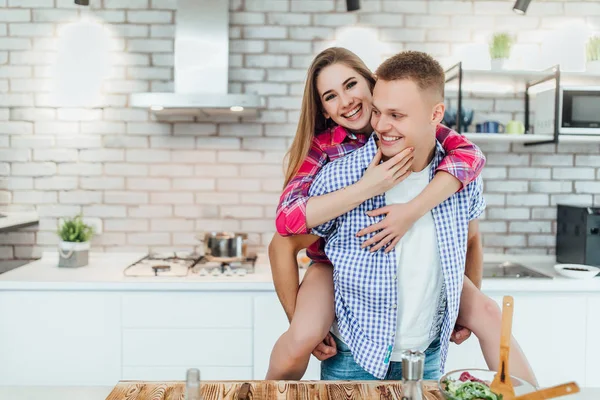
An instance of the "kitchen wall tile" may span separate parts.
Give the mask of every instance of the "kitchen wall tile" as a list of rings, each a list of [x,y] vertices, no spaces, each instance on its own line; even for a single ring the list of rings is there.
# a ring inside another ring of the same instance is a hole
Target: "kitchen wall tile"
[[[405,1],[394,1],[384,0],[383,3],[383,8],[382,8],[384,12],[398,13],[419,14],[423,14],[427,13],[427,3],[422,1],[407,0]]]
[[[513,14],[507,1],[473,1],[442,0],[412,1],[362,0],[359,13],[347,13],[344,0],[230,0],[230,93],[256,93],[262,96],[267,107],[257,119],[226,117],[210,120],[192,117],[156,117],[146,110],[129,108],[130,93],[173,90],[176,0],[106,0],[89,6],[90,14],[104,22],[114,60],[103,86],[104,94],[97,108],[58,108],[51,94],[54,62],[58,59],[59,39],[55,36],[63,23],[78,19],[81,10],[70,0],[0,0],[0,67],[0,174],[7,177],[0,196],[0,203],[35,205],[42,217],[39,232],[53,233],[58,218],[83,212],[88,216],[110,221],[111,231],[93,240],[98,251],[166,249],[170,246],[197,246],[191,229],[248,230],[255,247],[264,249],[275,231],[273,218],[283,183],[282,161],[296,131],[306,71],[315,53],[333,44],[339,29],[357,23],[374,31],[386,47],[384,56],[405,49],[428,51],[448,65],[468,42],[486,42],[492,32],[510,26],[520,42],[539,47],[558,25],[568,22],[600,27],[600,12],[593,2],[537,1],[531,3],[526,20]],[[600,203],[600,144],[570,144],[527,146],[517,143],[478,143],[488,159],[483,173],[487,208],[481,222],[486,251],[520,254],[554,254],[552,228],[556,220],[556,202]],[[504,122],[523,117],[521,96],[496,94],[464,96],[464,106],[476,109],[478,121],[491,118]],[[25,239],[0,236],[0,243],[12,248],[12,257],[31,258],[49,246],[54,249],[56,237],[33,234]],[[130,225],[117,225],[124,217]]]

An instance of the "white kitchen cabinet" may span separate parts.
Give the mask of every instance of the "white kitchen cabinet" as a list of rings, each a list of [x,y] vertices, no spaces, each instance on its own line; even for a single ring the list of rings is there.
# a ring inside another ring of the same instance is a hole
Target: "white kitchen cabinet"
[[[145,292],[143,293],[127,293],[123,295],[123,327],[128,328],[252,328],[252,295],[247,293],[201,293],[195,292],[191,293],[165,292]]]
[[[188,367],[183,366],[175,367],[142,367],[124,366],[122,380],[147,380],[154,381],[177,380],[185,380],[186,374]],[[208,367],[199,367],[201,380],[252,380],[252,367],[236,367],[228,366],[226,367],[214,366]]]
[[[214,366],[221,367],[252,367],[252,329],[158,329],[123,329],[123,365],[128,367],[132,366],[149,367],[174,367],[178,366],[190,368],[208,369]],[[232,379],[236,377],[228,377]]]
[[[123,379],[141,379],[145,380],[166,379],[184,379],[187,368],[199,368],[202,379],[252,379],[252,295],[241,293],[177,293],[167,292],[165,293],[127,293],[123,295],[122,325],[123,329]]]
[[[253,361],[254,365],[254,379],[264,379],[268,369],[270,355],[274,345],[280,335],[288,329],[289,325],[286,315],[275,293],[267,293],[254,296],[254,357]],[[320,362],[313,356],[311,356],[308,368],[302,380],[316,380],[320,379]]]
[[[587,301],[585,297],[570,293],[564,294],[534,293],[536,294],[514,294],[513,334],[528,358],[541,387],[551,386],[573,380],[585,386],[586,335]],[[452,343],[450,350],[446,370],[469,368],[487,368],[475,336],[459,346]],[[494,300],[501,306],[502,296],[493,296]]]
[[[586,342],[586,360],[585,364],[586,372],[586,386],[591,387],[600,387],[600,303],[600,296],[591,296],[588,298],[587,319]],[[567,343],[567,350],[570,343]]]
[[[120,295],[115,293],[78,292],[74,291],[61,292],[10,291],[0,292],[0,385],[112,385],[121,378],[121,358]]]

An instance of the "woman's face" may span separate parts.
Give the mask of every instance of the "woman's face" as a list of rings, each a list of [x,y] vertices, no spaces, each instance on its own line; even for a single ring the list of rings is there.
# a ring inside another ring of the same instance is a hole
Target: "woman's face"
[[[330,118],[337,124],[354,132],[372,132],[370,122],[372,110],[372,95],[367,80],[358,72],[342,63],[336,63],[322,69],[317,79],[316,83],[318,94],[321,100],[323,112],[326,118]]]

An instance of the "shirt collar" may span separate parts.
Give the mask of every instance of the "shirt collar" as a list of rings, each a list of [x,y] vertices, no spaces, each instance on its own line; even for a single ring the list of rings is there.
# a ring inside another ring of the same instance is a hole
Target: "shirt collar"
[[[343,143],[346,138],[354,139],[357,137],[351,133],[347,130],[341,126],[339,126],[339,125],[334,128],[332,128],[333,130],[332,140],[334,145],[338,145],[342,143]]]
[[[368,167],[375,156],[378,150],[377,143],[378,139],[376,134],[372,134],[371,136],[364,146],[360,149],[362,153],[362,168],[365,169]],[[444,158],[446,153],[443,147],[436,138],[436,147],[435,152],[433,158],[432,166],[432,170],[435,171],[443,158]]]

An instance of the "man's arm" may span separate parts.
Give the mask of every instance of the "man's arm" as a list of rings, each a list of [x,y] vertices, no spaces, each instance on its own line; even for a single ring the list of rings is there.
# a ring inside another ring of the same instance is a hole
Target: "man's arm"
[[[269,257],[274,284],[279,300],[283,307],[287,317],[290,322],[295,311],[297,295],[299,288],[299,269],[297,259],[297,255],[299,251],[311,245],[315,241],[320,237],[313,235],[301,235],[289,237],[283,237],[276,233],[269,245]]]
[[[479,229],[479,223],[477,219],[469,221],[466,258],[465,269],[465,275],[474,283],[477,288],[481,288],[481,284],[483,272],[483,250],[481,236]]]

